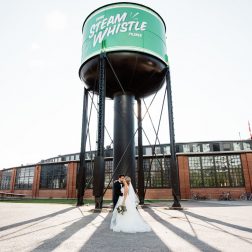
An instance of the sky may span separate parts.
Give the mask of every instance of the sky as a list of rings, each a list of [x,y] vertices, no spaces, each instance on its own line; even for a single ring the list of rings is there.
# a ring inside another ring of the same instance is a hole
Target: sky
[[[79,152],[80,146],[83,94],[83,85],[78,75],[81,59],[82,34],[81,29],[85,18],[93,11],[103,5],[118,1],[50,0],[0,0],[0,130],[0,169],[35,163],[54,156]],[[175,133],[176,142],[228,140],[249,139],[248,121],[252,122],[252,47],[252,14],[252,1],[248,0],[157,0],[153,1],[145,0],[135,2],[143,4],[157,11],[166,22],[167,47],[171,76]],[[165,105],[159,133],[160,142],[169,143],[168,111]],[[150,112],[156,127],[159,119],[164,90],[162,88],[153,103]],[[106,126],[113,137],[113,101],[106,100]],[[91,137],[91,149],[95,149],[96,131],[96,115],[93,111],[90,125]],[[155,136],[147,115],[142,125],[151,143],[154,144]],[[110,143],[110,138],[105,136],[105,145]],[[145,100],[150,103],[151,97]],[[149,143],[144,139],[144,145]]]

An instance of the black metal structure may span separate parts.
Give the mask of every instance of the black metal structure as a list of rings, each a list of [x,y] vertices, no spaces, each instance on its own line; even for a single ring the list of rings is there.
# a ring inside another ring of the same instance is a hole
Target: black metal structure
[[[97,147],[97,154],[94,161],[93,182],[93,194],[95,197],[95,209],[102,209],[103,196],[107,189],[104,192],[104,173],[105,169],[104,154],[104,138],[105,96],[114,100],[114,117],[113,160],[113,180],[117,179],[119,174],[124,174],[131,177],[132,185],[136,190],[135,161],[135,146],[134,139],[136,132],[134,129],[134,103],[136,99],[138,103],[138,192],[140,200],[140,204],[144,204],[144,179],[143,160],[142,137],[141,99],[157,92],[161,89],[165,81],[167,63],[167,59],[162,57],[165,52],[160,53],[149,50],[136,50],[136,46],[133,47],[129,46],[123,47],[119,50],[118,46],[114,47],[107,34],[100,42],[102,46],[91,55],[84,55],[83,61],[79,71],[79,76],[84,82],[87,88],[99,96]],[[89,48],[91,42],[86,39],[86,31],[84,35],[83,48]],[[158,141],[158,132],[161,119],[161,115],[157,131],[155,130],[156,137],[155,146]],[[161,28],[165,33],[165,25],[161,17]],[[97,76],[99,76],[99,85],[96,85]],[[161,40],[161,48],[165,40]],[[85,30],[87,26],[83,26],[83,32]],[[82,53],[87,54],[86,49]],[[152,10],[147,7],[148,12]],[[155,16],[159,16],[156,12]]]
[[[166,77],[167,100],[168,106],[169,129],[170,137],[170,143],[171,161],[170,159],[171,165],[171,181],[172,193],[174,198],[174,202],[172,206],[172,207],[176,208],[180,208],[181,206],[179,201],[180,197],[179,177],[178,173],[178,169],[176,155],[175,134],[174,129],[173,110],[172,99],[172,95],[170,77],[170,73],[169,68],[167,68]]]
[[[122,174],[130,176],[132,180],[132,184],[134,188],[136,188],[135,179],[135,155],[134,132],[134,102],[135,98],[134,95],[126,93],[120,93],[115,95],[114,100],[114,156],[113,168],[114,172],[114,179],[117,179],[120,174]],[[123,161],[121,163],[121,159],[124,154]]]
[[[142,118],[141,99],[139,98],[137,99],[138,117],[137,115],[138,119],[138,190],[139,204],[142,205],[144,204],[144,194],[145,196],[144,189],[144,180],[143,161],[143,154],[142,135]]]
[[[86,179],[85,164],[85,157],[86,143],[87,137],[88,111],[88,91],[85,87],[84,89],[83,102],[83,107],[82,124],[81,143],[80,162],[80,164],[77,176],[77,206],[79,206],[83,205],[83,200],[85,184]]]
[[[99,72],[99,95],[98,118],[98,135],[97,150],[97,154],[94,161],[93,184],[93,194],[95,197],[95,209],[101,209],[102,207],[103,200],[104,180],[105,173],[104,150],[104,139],[105,117],[105,107],[106,85],[106,75],[105,70],[106,72],[105,63],[105,53],[101,53],[100,55]]]
[[[107,52],[106,55],[107,58],[113,67],[114,71],[108,67],[106,73],[106,80],[107,84],[106,89],[106,96],[113,99],[115,93],[122,92],[121,86],[118,83],[118,79],[123,81],[123,86],[126,92],[129,92],[135,95],[135,97],[145,97],[150,95],[154,93],[161,88],[164,82],[164,73],[163,71],[166,66],[162,61],[150,55],[138,52],[128,51],[120,51],[116,52]],[[99,90],[93,86],[95,86],[95,79],[98,74],[99,56],[95,56],[80,67],[79,73],[80,77],[84,82],[87,87],[92,90],[94,89],[97,94]],[[118,78],[119,79],[115,78],[115,72]]]

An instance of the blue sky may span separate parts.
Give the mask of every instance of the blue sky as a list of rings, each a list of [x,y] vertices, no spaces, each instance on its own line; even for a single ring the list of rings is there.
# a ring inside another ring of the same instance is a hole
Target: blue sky
[[[57,155],[80,151],[81,119],[82,113],[83,83],[79,80],[78,71],[80,66],[82,37],[81,30],[83,22],[92,11],[101,6],[115,1],[22,0],[24,1],[12,0],[6,1],[0,0],[0,114],[1,118],[0,129],[0,169],[36,162]],[[248,0],[216,0],[146,1],[133,1],[154,8],[163,18],[167,28],[167,46],[169,58],[173,93],[176,142],[215,140],[232,140],[239,139],[239,131],[242,139],[249,139],[248,120],[252,121],[251,76],[252,58],[252,15],[252,2]],[[113,105],[113,101],[107,101],[106,124],[113,136],[113,116],[110,112]],[[162,142],[169,142],[167,118],[163,118],[159,137]],[[157,111],[161,108],[158,98],[151,110],[156,126],[159,120]],[[154,142],[153,132],[147,118],[143,123],[150,139]],[[92,141],[95,142],[96,133],[93,129]],[[96,128],[94,115],[92,129]],[[159,96],[164,96],[161,89]],[[108,136],[105,143],[109,143]]]

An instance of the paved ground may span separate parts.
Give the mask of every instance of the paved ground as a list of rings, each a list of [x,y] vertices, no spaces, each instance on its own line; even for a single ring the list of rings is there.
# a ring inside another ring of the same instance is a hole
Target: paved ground
[[[252,201],[229,201],[231,202],[209,201],[200,202],[196,201],[184,201],[181,205],[185,208],[183,211],[167,210],[167,205],[155,204],[139,210],[144,219],[152,226],[152,232],[135,234],[115,233],[109,230],[111,214],[108,210],[101,213],[93,213],[89,211],[93,206],[86,206],[78,208],[70,205],[48,204],[0,203],[0,252],[11,251],[97,251],[118,251],[122,252],[127,251],[141,251],[145,252],[152,251],[214,251],[238,251],[243,252],[248,251],[252,251]]]

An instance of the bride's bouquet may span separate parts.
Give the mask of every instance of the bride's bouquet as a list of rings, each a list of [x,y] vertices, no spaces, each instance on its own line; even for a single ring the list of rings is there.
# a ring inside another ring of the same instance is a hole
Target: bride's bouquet
[[[117,209],[118,213],[123,215],[125,211],[126,213],[127,209],[125,205],[121,205],[117,207]]]

